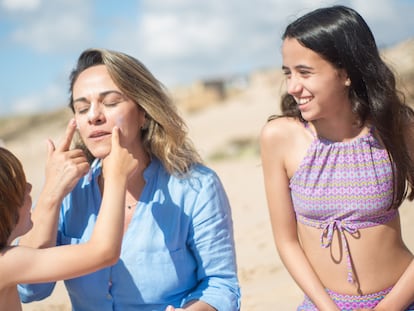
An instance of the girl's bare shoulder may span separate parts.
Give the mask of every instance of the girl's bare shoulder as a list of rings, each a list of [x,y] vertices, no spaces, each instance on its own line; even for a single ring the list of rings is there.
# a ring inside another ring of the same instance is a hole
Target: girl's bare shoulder
[[[267,122],[264,126],[261,132],[261,140],[264,141],[268,140],[282,142],[286,143],[287,142],[294,140],[304,131],[304,127],[303,123],[299,120],[295,118],[289,117],[278,117]]]

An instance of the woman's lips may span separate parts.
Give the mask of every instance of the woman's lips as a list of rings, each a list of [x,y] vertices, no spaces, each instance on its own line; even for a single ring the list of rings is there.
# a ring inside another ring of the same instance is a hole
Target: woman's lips
[[[112,132],[100,131],[95,131],[91,133],[88,137],[90,139],[98,139],[106,137],[112,134],[110,133]]]

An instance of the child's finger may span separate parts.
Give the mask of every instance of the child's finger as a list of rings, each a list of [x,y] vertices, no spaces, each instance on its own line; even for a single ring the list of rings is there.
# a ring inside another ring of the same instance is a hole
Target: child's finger
[[[115,126],[112,130],[112,147],[116,146],[119,147],[120,145],[119,128]]]

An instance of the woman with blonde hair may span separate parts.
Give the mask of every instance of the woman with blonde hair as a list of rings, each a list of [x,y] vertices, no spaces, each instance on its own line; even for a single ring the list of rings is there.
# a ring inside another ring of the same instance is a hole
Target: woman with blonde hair
[[[128,183],[125,201],[125,224],[123,244],[120,261],[115,265],[92,274],[65,282],[74,310],[112,310],[161,310],[179,308],[187,310],[238,310],[240,304],[230,206],[221,182],[215,173],[201,163],[201,159],[188,138],[185,125],[163,87],[141,62],[123,53],[101,49],[88,49],[81,54],[70,78],[70,105],[77,123],[80,144],[90,158],[91,170],[71,190],[66,184],[57,186],[58,200],[37,206],[34,212],[39,209],[53,209],[49,219],[49,226],[57,228],[57,245],[76,244],[88,238],[94,223],[93,216],[98,209],[102,194],[112,190],[102,186],[106,178],[103,162],[110,150],[108,142],[110,128],[116,125],[125,137],[125,146],[139,162],[139,167]],[[52,293],[53,284],[20,286],[20,295],[23,301],[43,299]],[[31,235],[20,243],[40,247],[53,244],[53,233],[33,230]],[[63,198],[63,202],[59,213],[59,205]]]

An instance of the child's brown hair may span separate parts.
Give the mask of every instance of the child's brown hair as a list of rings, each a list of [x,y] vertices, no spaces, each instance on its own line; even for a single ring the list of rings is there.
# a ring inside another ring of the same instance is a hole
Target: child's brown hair
[[[9,238],[19,219],[19,208],[21,208],[24,202],[26,188],[27,182],[21,162],[8,150],[0,146],[0,249],[4,248],[7,244]]]

